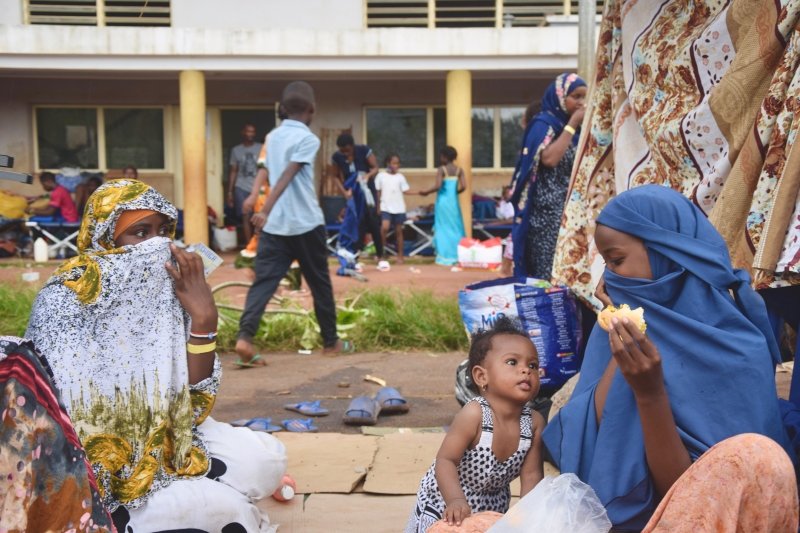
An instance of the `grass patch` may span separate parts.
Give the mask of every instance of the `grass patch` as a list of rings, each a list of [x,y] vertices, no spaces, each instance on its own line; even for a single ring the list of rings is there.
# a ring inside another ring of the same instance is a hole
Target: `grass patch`
[[[435,296],[431,290],[413,290],[403,291],[384,288],[365,291],[354,307],[369,309],[369,315],[359,321],[353,331],[353,338],[358,349],[364,351],[411,350],[428,350],[437,352],[464,351],[468,350],[468,343],[456,296],[445,297]]]
[[[354,341],[359,351],[401,351],[424,350],[438,352],[467,351],[468,344],[456,297],[435,296],[431,290],[403,290],[379,288],[358,293],[345,300],[337,314],[337,322],[341,339]],[[266,314],[258,333],[254,339],[255,348],[262,351],[293,351],[303,348],[321,348],[321,342],[315,317],[311,314],[307,316],[288,314]],[[232,351],[237,339],[239,312],[221,309],[222,322],[217,343],[222,351]],[[282,304],[283,309],[299,309],[287,301]]]
[[[406,351],[421,350],[437,352],[466,351],[468,346],[456,296],[435,296],[431,290],[406,290],[379,288],[354,294],[341,305],[336,316],[341,339],[355,341],[358,351]],[[321,348],[319,329],[314,312],[306,313],[294,303],[287,299],[278,306],[272,305],[270,309],[282,308],[299,314],[266,314],[255,340],[256,349],[266,351],[295,351],[302,348]],[[23,336],[26,330],[32,306],[40,287],[23,283],[0,283],[0,334]],[[219,349],[223,352],[232,352],[237,338],[240,312],[220,308]],[[215,297],[219,303],[227,303],[224,294],[217,293]]]
[[[24,336],[26,330],[34,300],[39,290],[39,286],[34,286],[26,283],[8,282],[2,282],[0,285],[0,335]]]

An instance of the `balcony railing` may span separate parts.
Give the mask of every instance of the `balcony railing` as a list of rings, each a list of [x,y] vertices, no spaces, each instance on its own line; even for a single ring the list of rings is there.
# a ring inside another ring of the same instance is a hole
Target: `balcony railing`
[[[25,24],[80,25],[105,26],[171,26],[171,11],[170,0],[24,0]]]
[[[475,27],[538,26],[545,25],[547,15],[578,15],[578,0],[365,0],[365,22],[367,27]],[[597,13],[602,14],[604,0],[597,0]]]

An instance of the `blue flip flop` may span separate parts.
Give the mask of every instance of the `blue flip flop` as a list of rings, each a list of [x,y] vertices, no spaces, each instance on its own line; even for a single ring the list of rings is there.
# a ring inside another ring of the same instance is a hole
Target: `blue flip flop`
[[[320,408],[320,401],[310,402],[303,402],[295,404],[286,404],[284,409],[297,412],[307,416],[329,416],[329,410],[325,408]]]
[[[255,431],[270,433],[282,431],[282,427],[271,424],[271,418],[254,418],[250,420],[237,420],[231,423],[232,426],[237,427],[245,427]]]
[[[305,420],[297,419],[292,419],[290,420],[283,420],[282,423],[286,430],[292,432],[300,433],[313,432],[318,432],[319,428],[313,425],[312,419]]]
[[[408,403],[396,389],[389,387],[383,387],[377,394],[375,398],[380,407],[380,413],[385,414],[400,414],[407,413],[409,409]]]
[[[350,425],[357,425],[361,426],[368,425],[376,425],[380,406],[375,399],[367,397],[360,397],[354,399],[348,407],[343,419],[344,423]]]

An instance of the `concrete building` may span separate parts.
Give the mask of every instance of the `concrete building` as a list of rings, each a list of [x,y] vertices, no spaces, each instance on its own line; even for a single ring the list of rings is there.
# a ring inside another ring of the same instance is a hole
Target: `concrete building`
[[[321,194],[334,194],[328,165],[338,133],[350,130],[358,143],[371,144],[380,160],[389,150],[398,152],[412,188],[428,187],[434,180],[440,145],[453,144],[460,153],[458,164],[467,170],[473,192],[507,184],[519,147],[522,115],[527,104],[538,100],[556,74],[577,68],[578,30],[574,20],[578,1],[542,0],[169,0],[0,0],[0,153],[16,157],[15,171],[34,173],[68,166],[102,171],[113,177],[126,165],[138,166],[141,179],[152,184],[185,211],[187,241],[206,241],[205,204],[222,213],[229,151],[238,141],[243,122],[256,122],[260,137],[276,125],[275,108],[286,82],[300,79],[311,83],[317,94],[318,110],[312,129],[323,141],[317,169]],[[568,24],[547,23],[546,15],[559,15]],[[33,187],[18,185],[15,190],[32,195]],[[415,197],[410,203],[432,200]]]

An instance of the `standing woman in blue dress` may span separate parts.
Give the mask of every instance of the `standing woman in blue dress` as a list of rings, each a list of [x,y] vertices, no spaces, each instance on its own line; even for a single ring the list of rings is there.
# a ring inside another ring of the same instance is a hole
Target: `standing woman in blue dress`
[[[515,168],[510,187],[512,191],[511,201],[515,208],[515,217],[512,231],[513,245],[514,276],[527,276],[550,280],[559,228],[569,186],[580,128],[585,112],[584,100],[587,90],[585,82],[574,73],[566,73],[559,76],[547,89],[542,101],[542,110],[528,123],[524,134],[521,152]]]
[[[419,192],[423,196],[437,192],[437,197],[435,205],[433,230],[434,236],[433,243],[436,253],[436,264],[445,266],[456,265],[458,261],[458,246],[465,233],[458,195],[466,189],[466,184],[463,170],[454,164],[457,157],[457,151],[452,146],[445,146],[440,151],[440,159],[441,165],[437,173],[437,183],[433,188]]]

